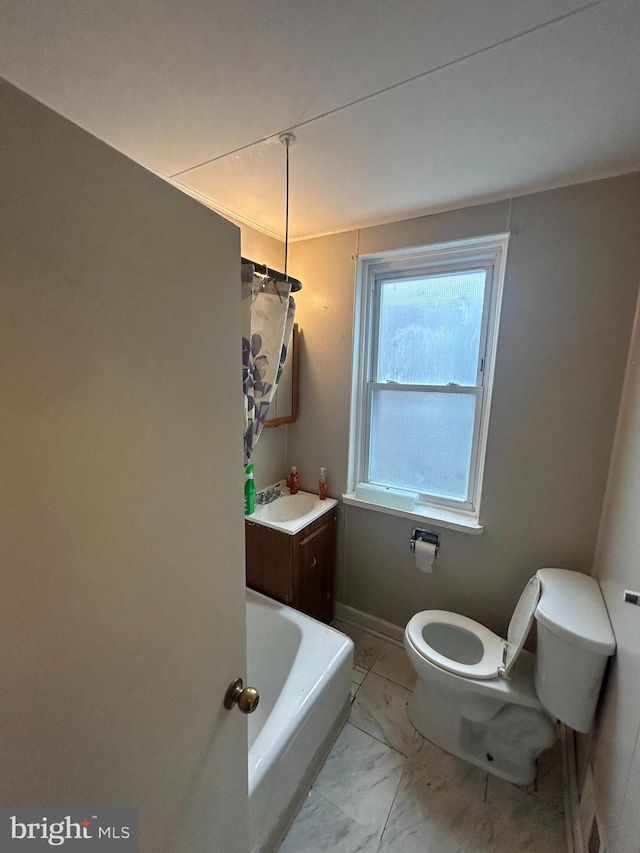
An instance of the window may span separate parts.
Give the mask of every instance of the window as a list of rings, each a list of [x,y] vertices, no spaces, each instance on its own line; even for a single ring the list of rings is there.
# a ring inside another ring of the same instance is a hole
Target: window
[[[478,519],[494,361],[508,236],[502,235],[359,259],[355,369],[352,412],[351,477],[353,485],[368,486],[367,495],[399,494],[418,501],[418,506],[453,510]]]

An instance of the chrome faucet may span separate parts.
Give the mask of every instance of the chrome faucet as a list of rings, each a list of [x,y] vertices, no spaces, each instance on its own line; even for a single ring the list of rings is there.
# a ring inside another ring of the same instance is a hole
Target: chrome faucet
[[[284,497],[284,492],[278,488],[278,485],[265,490],[258,493],[257,498],[257,503],[261,505],[267,504],[279,498]]]

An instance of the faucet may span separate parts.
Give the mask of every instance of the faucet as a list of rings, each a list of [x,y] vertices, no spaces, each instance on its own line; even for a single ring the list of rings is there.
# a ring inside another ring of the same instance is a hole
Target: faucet
[[[261,505],[267,504],[279,498],[284,497],[284,492],[276,486],[272,487],[258,493],[257,498],[257,503]]]

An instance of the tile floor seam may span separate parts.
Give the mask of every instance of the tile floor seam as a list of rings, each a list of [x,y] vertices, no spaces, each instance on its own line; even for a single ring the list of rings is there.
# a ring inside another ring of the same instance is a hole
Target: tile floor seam
[[[413,688],[409,688],[387,676],[381,674],[372,670],[370,670],[368,674],[370,673],[390,682],[403,689],[413,693]]]
[[[362,729],[351,721],[352,720],[347,719],[344,724],[344,726],[350,725],[372,738],[377,742],[381,744],[391,751],[401,756],[408,761],[408,756],[403,753],[395,747],[381,740],[374,735],[369,732]],[[404,773],[404,767],[403,770]]]
[[[389,806],[383,827],[375,832],[378,844],[382,844],[382,836],[385,830],[403,778],[406,768],[409,759],[397,750],[382,742],[367,732],[363,732],[359,727],[355,726],[347,720],[345,726],[351,725],[359,731],[366,735],[387,748],[389,750],[396,753],[404,759],[402,766],[402,771],[399,776],[394,792],[392,800]],[[371,825],[363,823],[341,808],[342,807],[332,800],[327,798],[316,786],[317,776],[311,788],[322,800],[334,806],[340,813],[360,827],[365,831],[372,829]],[[396,850],[391,845],[387,845],[389,849]]]
[[[371,737],[379,743],[402,756],[408,760],[408,755],[402,752],[388,743],[380,739],[370,732],[362,728],[355,723],[348,719],[346,722],[365,734]]]
[[[347,821],[369,835],[364,847],[361,839],[357,841],[357,850],[366,850],[370,853],[375,849],[379,852],[383,849],[388,853],[407,853],[404,847],[399,847],[385,839],[385,834],[389,829],[392,813],[396,805],[405,780],[411,773],[409,767],[410,759],[398,750],[381,741],[373,735],[361,729],[352,723],[347,723],[356,729],[401,756],[405,759],[393,795],[390,806],[384,808],[387,812],[383,827],[374,829],[374,824],[361,822],[345,811],[332,800],[326,798],[318,789],[314,787],[314,794],[326,805],[332,806]],[[500,830],[500,836],[497,847],[491,846],[498,853],[512,853],[516,849],[525,849],[521,846],[507,847],[508,841],[503,835],[513,815],[517,813],[517,809],[507,808],[509,799],[508,792],[513,788],[514,792],[529,793],[520,787],[509,784],[491,774],[484,772],[484,803],[480,799],[479,806],[483,813],[491,820],[492,826],[491,833]],[[557,824],[558,812],[552,805],[545,803],[534,798],[538,811],[539,819],[544,826]],[[479,853],[480,848],[487,851],[486,847],[479,848],[475,841],[470,838],[469,844],[464,847],[456,847],[457,853]],[[544,833],[534,842],[535,852],[542,853],[543,850],[549,852],[552,848],[539,846],[545,837]],[[496,784],[496,790],[491,792],[491,802],[487,802],[492,779]],[[421,842],[420,853],[424,853],[428,849],[435,852],[439,848],[424,847]],[[506,784],[507,797],[499,793],[499,787]],[[336,847],[322,846],[322,853],[328,853]],[[418,853],[418,849],[413,842],[410,846],[412,853]],[[504,825],[492,824],[497,820],[507,821]],[[419,733],[415,732],[413,741],[421,737]],[[561,848],[554,845],[553,850],[561,853]],[[320,853],[320,848],[313,848],[314,853]],[[391,836],[397,840],[398,835],[392,832]],[[312,848],[305,846],[305,850],[311,853]],[[349,851],[355,851],[356,847],[349,846]],[[447,846],[447,852],[452,853],[453,849]],[[458,763],[467,764],[458,759]],[[339,848],[346,853],[346,848]],[[444,752],[436,748],[439,753]],[[490,840],[494,840],[493,833]],[[408,781],[406,786],[411,787]],[[478,817],[482,816],[478,812]],[[564,846],[562,850],[567,850]]]
[[[334,803],[326,797],[316,788],[313,785],[309,792],[309,793],[313,790],[316,797],[319,797],[326,803],[331,807],[337,809],[340,813],[342,815],[350,821],[360,827],[364,826],[361,824],[345,812],[341,807]]]
[[[384,826],[380,836],[380,841],[382,842],[384,834],[386,830],[388,822],[399,792],[408,769],[409,761],[409,757],[405,756],[406,760],[403,767],[394,795],[392,802],[386,817]]]
[[[381,632],[377,632],[360,624],[346,620],[340,620],[342,624],[348,626],[377,639],[399,646],[403,646],[402,642]]]
[[[359,731],[372,738],[384,746],[389,750],[396,753],[404,758],[408,760],[408,756],[403,753],[395,747],[381,740],[377,737],[369,732],[361,728],[356,724],[349,719],[347,719],[344,724],[343,728],[348,725],[351,725]]]

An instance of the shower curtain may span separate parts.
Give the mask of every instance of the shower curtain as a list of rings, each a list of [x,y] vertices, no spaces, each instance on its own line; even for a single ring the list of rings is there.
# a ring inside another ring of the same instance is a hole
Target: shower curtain
[[[295,313],[295,302],[290,293],[291,283],[269,279],[256,275],[253,279],[250,298],[243,299],[243,385],[245,409],[244,452],[244,466],[248,464],[267,417],[267,413],[277,387],[291,342]]]

